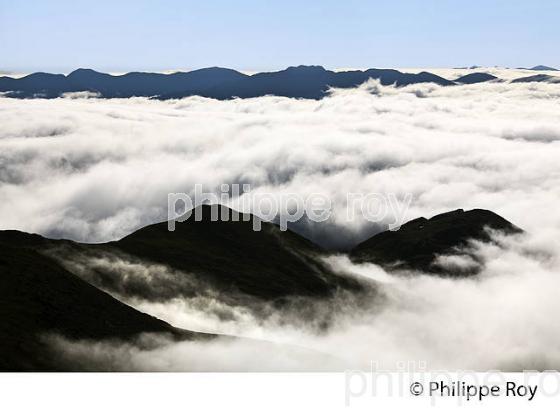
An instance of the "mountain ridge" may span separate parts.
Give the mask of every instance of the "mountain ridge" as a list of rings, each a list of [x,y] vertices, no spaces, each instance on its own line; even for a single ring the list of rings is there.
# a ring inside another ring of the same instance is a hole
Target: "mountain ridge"
[[[507,234],[518,234],[523,232],[520,228],[498,215],[490,211],[481,209],[474,209],[467,211],[459,209],[436,215],[429,219],[422,217],[410,221],[404,224],[396,230],[381,232],[362,242],[352,249],[350,253],[351,259],[359,263],[367,262],[380,264],[390,270],[419,270],[425,273],[439,274],[453,276],[466,276],[477,273],[480,269],[480,263],[473,263],[469,269],[459,269],[437,265],[437,258],[441,256],[456,255],[469,257],[473,256],[466,249],[471,241],[491,242],[492,238],[487,229],[491,229]]]
[[[42,254],[31,246],[23,246],[24,234],[18,233],[19,243],[8,244],[2,230],[0,246],[0,344],[0,371],[72,370],[50,352],[49,343],[43,338],[51,335],[62,336],[71,340],[130,340],[144,333],[155,333],[181,340],[213,336],[176,328],[161,320],[132,308],[68,271],[53,259]],[[28,234],[31,244],[37,245],[37,235]]]
[[[553,67],[544,65],[538,65],[531,68],[530,69],[530,70],[537,71],[559,71],[559,70]]]
[[[477,73],[472,73],[464,75],[454,80],[455,82],[463,84],[473,84],[485,82],[498,80],[498,77],[495,76],[488,73],[480,72],[475,72]]]
[[[375,69],[346,71],[338,72],[327,70],[321,66],[307,66],[299,65],[278,71],[257,73],[250,76],[228,68],[211,67],[185,72],[177,72],[169,74],[140,72],[131,72],[120,75],[112,75],[85,68],[79,68],[66,75],[61,74],[35,73],[19,78],[0,77],[0,91],[13,98],[57,98],[65,93],[86,91],[98,93],[102,98],[126,98],[136,96],[151,97],[163,99],[179,98],[194,95],[223,100],[237,97],[248,98],[270,95],[298,98],[317,99],[323,98],[331,87],[347,88],[357,86],[370,79],[377,79],[383,84],[401,86],[412,84],[432,82],[444,86],[454,85],[455,83],[432,73],[422,72],[416,74],[406,73],[391,69]]]
[[[527,83],[534,82],[554,84],[559,84],[560,82],[560,77],[546,74],[538,74],[530,76],[515,79],[510,82],[515,83]]]
[[[254,232],[252,220],[226,207],[202,205],[200,222],[194,216],[178,224],[173,232],[168,231],[167,222],[145,226],[119,240],[100,244],[84,244],[62,239],[54,240],[15,230],[0,231],[0,346],[0,370],[69,370],[65,363],[52,356],[48,343],[41,337],[52,334],[75,340],[129,340],[147,332],[165,334],[177,340],[205,339],[218,336],[180,329],[122,303],[120,298],[160,302],[179,297],[207,296],[220,303],[250,309],[266,318],[274,308],[287,307],[304,322],[316,320],[320,314],[322,326],[328,326],[329,313],[324,304],[313,303],[347,294],[353,294],[352,303],[378,296],[375,284],[336,272],[320,261],[330,254],[311,242],[290,231],[283,232],[274,224],[262,222],[261,232]],[[378,263],[388,271],[418,269],[425,273],[458,276],[473,275],[478,271],[434,269],[433,262],[440,255],[469,255],[459,248],[471,240],[488,241],[493,240],[486,227],[508,234],[517,234],[523,231],[491,211],[477,209],[468,211],[460,209],[427,218],[418,218],[404,224],[396,231],[388,231],[372,236],[349,252],[350,259],[356,263]],[[228,216],[228,221],[211,221],[213,209]],[[153,276],[145,275],[151,266],[155,268]],[[80,258],[87,269],[78,269]],[[79,363],[72,364],[71,370],[80,369]],[[108,262],[96,265],[95,260]],[[168,271],[163,265],[177,270]],[[206,295],[207,286],[213,290]],[[134,278],[135,269],[140,273]],[[129,270],[118,270],[128,266]]]

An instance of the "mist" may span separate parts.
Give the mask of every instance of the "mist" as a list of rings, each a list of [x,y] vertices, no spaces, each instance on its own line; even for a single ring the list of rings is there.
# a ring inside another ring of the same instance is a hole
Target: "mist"
[[[375,224],[362,218],[347,221],[347,192],[393,194],[398,198],[413,195],[404,220],[430,216],[457,208],[482,208],[492,210],[527,232],[513,237],[495,236],[495,243],[470,243],[469,257],[439,255],[438,264],[469,267],[481,263],[479,275],[467,278],[443,278],[410,271],[388,272],[374,264],[354,264],[341,253],[323,259],[337,273],[356,277],[370,284],[369,299],[342,294],[329,301],[294,300],[284,308],[219,293],[166,266],[150,264],[121,255],[98,255],[66,261],[66,268],[132,306],[182,328],[223,335],[211,341],[175,341],[147,334],[132,343],[71,341],[60,335],[45,335],[55,351],[92,369],[137,370],[248,371],[369,369],[371,360],[390,371],[404,361],[425,362],[428,369],[512,370],[560,368],[560,328],[555,321],[560,309],[560,256],[558,242],[560,235],[560,86],[541,83],[491,83],[443,88],[429,83],[394,89],[371,81],[354,90],[335,90],[320,102],[273,97],[219,101],[196,97],[160,102],[143,98],[100,100],[86,94],[51,100],[0,100],[0,226],[85,242],[102,242],[121,238],[142,226],[167,219],[167,193],[176,192],[193,193],[195,183],[218,193],[221,184],[251,184],[253,192],[323,194],[333,201],[333,217],[317,225],[303,221],[293,229],[330,249],[346,249],[395,222],[391,213]],[[107,287],[90,274],[93,267],[120,281],[121,287]],[[227,204],[235,208],[238,201],[234,198]]]
[[[388,272],[374,264],[354,264],[344,254],[324,257],[334,271],[367,280],[374,290],[366,300],[346,294],[327,300],[301,300],[298,306],[311,305],[313,314],[301,321],[302,311],[289,306],[263,308],[267,303],[257,306],[229,304],[220,294],[177,298],[156,302],[136,297],[120,297],[123,301],[142,311],[156,316],[178,327],[232,337],[219,337],[213,340],[176,342],[153,335],[148,348],[144,339],[133,343],[72,341],[59,337],[49,338],[54,349],[69,360],[84,364],[89,369],[160,371],[337,371],[352,369],[369,370],[373,362],[379,370],[397,370],[402,363],[415,362],[430,370],[516,371],[556,369],[560,367],[560,350],[557,346],[560,330],[555,321],[560,305],[557,290],[560,285],[560,259],[552,236],[527,234],[508,236],[495,234],[493,243],[471,242],[468,250],[483,270],[476,277],[448,278],[411,271]]]
[[[156,101],[143,98],[120,99],[72,98],[21,100],[0,98],[0,223],[2,227],[40,233],[50,237],[99,242],[118,239],[147,224],[167,220],[167,194],[174,191],[192,194],[195,184],[202,184],[207,191],[218,192],[221,184],[250,184],[253,192],[302,194],[319,193],[331,199],[333,210],[330,220],[316,225],[303,220],[291,228],[326,247],[345,250],[396,221],[392,212],[374,223],[360,217],[347,221],[347,192],[392,194],[400,200],[410,194],[413,199],[402,221],[459,208],[489,208],[522,228],[560,224],[554,203],[560,195],[558,162],[560,133],[559,104],[560,90],[556,84],[529,83],[525,84],[495,83],[449,87],[423,84],[400,88],[384,87],[373,81],[353,90],[332,90],[330,97],[317,101],[272,97],[219,101],[196,97],[167,101]],[[236,208],[236,197],[228,205]]]

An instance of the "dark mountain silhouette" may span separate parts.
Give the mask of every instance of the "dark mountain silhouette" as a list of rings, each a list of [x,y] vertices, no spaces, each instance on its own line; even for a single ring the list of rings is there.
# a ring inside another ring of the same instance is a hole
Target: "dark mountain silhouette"
[[[168,93],[178,89],[196,90],[218,85],[246,77],[245,75],[234,70],[212,67],[186,73],[180,72],[169,74],[133,72],[119,76],[115,76],[82,69],[72,72],[68,77],[74,88],[87,88],[87,90],[97,92],[106,98],[140,96],[151,96]]]
[[[249,214],[241,214],[223,206],[200,205],[202,220],[195,221],[195,210],[188,220],[176,224],[175,231],[170,232],[166,222],[145,227],[118,241],[106,244],[105,249],[116,249],[144,260],[165,264],[181,271],[193,274],[201,281],[223,291],[236,292],[267,300],[291,296],[300,296],[323,297],[333,294],[339,287],[359,289],[358,283],[330,272],[316,257],[322,253],[321,249],[309,241],[290,231],[282,232],[278,226],[271,223],[262,222],[261,231],[253,231],[253,216]],[[228,221],[212,221],[212,211],[228,214]]]
[[[261,300],[281,305],[289,297],[323,298],[335,294],[338,288],[359,292],[363,287],[358,281],[334,274],[314,257],[322,251],[310,242],[289,231],[283,232],[275,225],[263,222],[261,231],[253,231],[253,216],[240,214],[224,207],[201,205],[201,221],[195,220],[195,212],[187,221],[178,223],[174,232],[168,231],[167,222],[148,226],[118,241],[102,244],[82,244],[67,240],[55,240],[17,231],[0,231],[0,370],[81,370],[80,364],[59,361],[45,338],[49,335],[60,335],[71,340],[133,340],[142,333],[160,333],[176,339],[208,338],[214,336],[175,328],[163,321],[138,311],[107,294],[100,287],[117,295],[136,296],[150,300],[161,300],[160,296],[194,296],[211,288],[214,297],[224,301],[233,299],[248,304]],[[146,264],[161,263],[181,271],[175,275],[189,275],[199,281],[184,282],[179,277],[167,284],[160,280],[130,283],[127,278],[111,276],[99,268],[83,278],[67,266],[75,257],[104,256],[129,257]],[[212,210],[229,215],[229,221],[212,221]],[[301,315],[310,315],[310,305]],[[162,283],[170,288],[176,289],[162,289]]]
[[[256,300],[277,302],[294,296],[320,298],[329,297],[341,289],[360,291],[363,285],[355,280],[335,274],[318,258],[328,253],[290,230],[282,232],[276,224],[262,222],[261,231],[253,231],[253,215],[238,213],[224,206],[201,205],[185,222],[177,222],[174,232],[169,232],[167,222],[147,226],[117,241],[100,244],[82,244],[65,240],[50,240],[37,235],[13,232],[9,235],[11,246],[25,246],[48,256],[95,285],[114,294],[160,301],[179,296],[189,297],[209,290],[218,291],[229,300],[243,300],[246,296]],[[406,223],[397,232],[388,231],[378,234],[356,246],[349,254],[356,260],[381,263],[387,265],[399,261],[405,266],[427,270],[436,255],[447,252],[471,239],[486,240],[488,236],[484,227],[514,232],[517,228],[491,211],[476,210],[465,212],[460,210],[436,216],[428,220],[422,218]],[[145,265],[156,264],[170,267],[178,277],[157,282],[122,281],[118,273],[105,271],[103,267],[92,268],[87,274],[75,271],[63,262],[79,261],[84,266],[92,258],[106,258],[112,263],[118,260],[126,260]],[[214,219],[219,215],[227,215],[227,221]],[[201,220],[196,220],[195,215],[200,210]]]
[[[560,71],[557,69],[549,66],[541,65],[537,65],[537,66],[530,68],[530,70],[539,71]]]
[[[10,97],[27,98],[56,98],[64,93],[87,91],[99,94],[100,97],[108,98],[140,96],[166,99],[197,95],[216,99],[247,98],[271,95],[300,98],[320,99],[325,96],[330,87],[346,88],[355,87],[370,79],[377,79],[383,84],[401,86],[412,84],[430,82],[446,86],[454,83],[436,75],[426,72],[411,74],[389,69],[371,69],[364,71],[333,72],[318,66],[299,66],[276,72],[265,72],[249,76],[230,69],[214,67],[187,72],[179,72],[171,74],[133,72],[122,75],[115,76],[88,69],[79,69],[66,76],[59,74],[36,73],[17,79],[6,77],[0,77],[0,91]]]
[[[349,88],[356,87],[371,79],[377,79],[384,85],[390,85],[403,86],[412,84],[432,82],[441,85],[453,85],[454,83],[431,73],[423,72],[416,74],[403,73],[396,70],[384,69],[371,69],[364,71],[358,71],[335,72],[327,70],[320,66],[299,66],[297,67],[290,67],[283,71],[266,73],[259,73],[236,82],[225,84],[195,93],[184,91],[160,96],[164,99],[171,98],[180,98],[196,94],[211,98],[228,99],[235,97],[248,98],[270,95],[298,98],[319,99],[327,95],[328,88]]]
[[[472,84],[490,81],[499,79],[497,77],[488,73],[472,73],[460,77],[455,80],[456,83],[467,84]]]
[[[14,231],[0,231],[0,335],[0,371],[39,370],[65,370],[64,366],[51,353],[43,337],[50,334],[62,335],[67,338],[96,340],[107,339],[130,339],[142,333],[151,332],[163,333],[175,338],[184,339],[196,337],[195,333],[174,328],[167,323],[129,307],[69,272],[58,263],[35,250],[39,246],[45,245],[49,241],[37,235],[32,235]]]
[[[429,219],[419,218],[404,224],[396,231],[387,231],[378,234],[356,246],[351,252],[351,258],[358,262],[371,262],[380,264],[390,269],[415,269],[433,273],[454,275],[469,273],[476,273],[476,269],[469,272],[449,270],[433,264],[438,255],[463,253],[457,248],[467,245],[469,240],[489,241],[491,239],[486,228],[500,231],[509,234],[522,232],[521,230],[500,216],[490,211],[478,209],[467,211],[458,210],[438,215]]]
[[[216,67],[212,67],[188,72],[180,72],[169,74],[134,72],[115,76],[88,69],[79,69],[74,71],[66,76],[59,74],[36,73],[17,79],[6,77],[0,77],[0,91],[9,92],[8,96],[24,98],[32,97],[55,98],[66,92],[73,92],[88,91],[98,93],[101,97],[110,98],[141,96],[147,97],[169,93],[179,90],[199,90],[236,80],[247,76],[234,70]]]
[[[178,329],[158,319],[140,312],[122,303],[100,289],[105,289],[113,294],[160,301],[160,297],[191,296],[212,287],[212,297],[224,302],[241,295],[235,301],[249,310],[263,305],[254,301],[273,302],[275,306],[295,306],[302,320],[315,320],[314,301],[340,295],[339,291],[368,298],[375,297],[375,292],[361,292],[372,287],[355,279],[333,273],[318,257],[324,252],[312,243],[290,231],[282,232],[276,225],[262,222],[262,231],[253,231],[253,216],[240,214],[226,207],[203,205],[199,208],[201,220],[195,219],[196,209],[186,222],[177,222],[173,232],[168,231],[167,223],[149,225],[120,240],[103,244],[82,244],[66,240],[54,240],[17,231],[0,231],[0,370],[80,370],[80,364],[61,361],[52,352],[45,336],[55,334],[73,340],[133,340],[141,333],[160,333],[176,339],[203,339],[215,336]],[[429,273],[455,275],[473,274],[477,271],[456,271],[432,264],[440,254],[462,254],[467,251],[458,249],[472,239],[484,241],[491,240],[487,227],[510,234],[523,232],[500,216],[485,210],[457,210],[432,217],[415,219],[401,226],[399,230],[380,233],[363,242],[349,253],[355,262],[374,262],[391,269],[419,269]],[[180,276],[165,284],[160,277],[146,278],[140,275],[140,282],[131,282],[124,272],[111,276],[101,267],[93,267],[91,272],[74,271],[72,263],[81,257],[87,261],[90,256],[109,257],[129,257],[146,266],[157,263],[176,269],[173,274],[195,278],[184,287]],[[216,215],[229,216],[227,221],[212,220],[213,211]]]
[[[537,75],[519,78],[515,79],[510,82],[515,83],[522,83],[535,82],[556,83],[560,83],[560,77],[543,74],[537,74]]]
[[[39,72],[31,74],[21,78],[16,79],[8,77],[0,77],[0,92],[7,92],[6,96],[19,97],[29,97],[40,96],[44,98],[54,98],[65,92],[71,91],[70,84],[68,84],[67,77],[61,74],[52,74]]]
[[[10,242],[25,244],[57,261],[80,259],[85,260],[89,257],[125,258],[148,264],[163,264],[194,280],[199,289],[193,289],[193,282],[178,280],[170,284],[164,283],[156,287],[146,283],[134,283],[128,287],[100,268],[92,272],[88,279],[94,284],[113,293],[141,297],[152,300],[180,296],[190,296],[210,288],[231,296],[239,295],[269,301],[277,301],[282,298],[297,296],[326,297],[335,293],[340,288],[359,291],[361,285],[354,280],[334,274],[316,257],[324,252],[311,242],[290,231],[282,232],[276,224],[261,222],[261,231],[253,231],[253,215],[240,214],[226,207],[203,205],[199,208],[202,217],[200,221],[195,220],[196,209],[188,220],[176,224],[175,231],[169,232],[167,222],[147,226],[118,241],[101,244],[82,244],[65,240],[50,240],[37,235],[19,233],[20,238],[14,233],[10,234]],[[229,215],[228,221],[212,220],[212,210]]]

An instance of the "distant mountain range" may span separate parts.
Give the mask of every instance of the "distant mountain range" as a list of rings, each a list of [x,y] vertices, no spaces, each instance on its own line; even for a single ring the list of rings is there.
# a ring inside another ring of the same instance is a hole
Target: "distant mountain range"
[[[529,70],[538,71],[559,71],[558,69],[548,66],[542,65],[538,65],[529,69]]]
[[[14,231],[0,231],[0,356],[0,370],[80,370],[80,363],[70,364],[58,361],[51,353],[43,336],[56,333],[72,340],[127,340],[145,332],[164,334],[176,339],[206,339],[216,336],[181,330],[132,308],[112,297],[106,291],[119,298],[134,298],[152,301],[166,301],[180,296],[187,298],[203,294],[210,289],[214,298],[250,309],[260,301],[282,306],[297,298],[308,301],[300,316],[312,314],[314,301],[327,300],[341,292],[372,297],[370,282],[333,272],[322,257],[330,254],[291,231],[282,232],[276,225],[263,222],[262,230],[256,233],[252,228],[252,215],[244,219],[243,215],[224,207],[217,210],[229,216],[229,221],[210,221],[214,206],[202,205],[202,220],[196,222],[193,217],[176,225],[176,231],[168,232],[166,223],[147,226],[118,241],[101,244],[84,244],[66,240],[51,240],[38,235]],[[356,246],[348,255],[356,262],[373,262],[386,267],[389,271],[415,269],[438,275],[463,276],[477,272],[436,265],[438,254],[466,255],[461,249],[471,240],[489,241],[488,227],[511,235],[522,231],[496,214],[483,210],[462,211],[458,210],[427,219],[421,218],[406,223],[398,230],[378,234]],[[133,270],[145,266],[157,266],[155,277],[115,272],[112,266],[126,266],[123,260],[133,264]],[[95,264],[96,260],[107,260],[106,264]],[[162,271],[162,265],[172,273]]]
[[[474,72],[476,73],[471,73],[460,77],[454,80],[456,83],[465,84],[473,84],[490,81],[498,80],[497,77],[488,73],[480,72]]]
[[[0,92],[9,97],[20,98],[56,98],[66,93],[77,92],[89,92],[103,98],[126,98],[135,96],[150,97],[161,99],[181,98],[194,95],[223,100],[234,98],[248,98],[268,95],[312,99],[320,99],[327,95],[330,88],[353,88],[371,79],[377,79],[384,85],[404,86],[421,83],[433,83],[443,86],[449,86],[459,84],[472,84],[495,80],[495,76],[485,73],[472,73],[452,81],[428,72],[406,73],[391,69],[374,69],[337,72],[327,70],[320,66],[298,66],[275,72],[265,72],[252,75],[247,75],[231,69],[214,67],[187,72],[179,72],[170,74],[133,72],[122,75],[112,75],[88,69],[78,69],[67,75],[43,73],[34,73],[20,78],[0,77]],[[526,77],[515,82],[541,81],[556,82],[539,79],[542,77]],[[547,71],[553,69],[546,66]]]
[[[152,97],[156,96],[161,99],[178,98],[195,95],[218,99],[245,98],[269,95],[316,99],[322,98],[330,87],[347,88],[359,85],[371,78],[378,79],[385,85],[394,84],[401,86],[424,82],[431,82],[442,85],[452,85],[452,82],[436,75],[425,72],[412,74],[386,69],[373,69],[362,71],[333,72],[318,66],[289,67],[284,71],[260,73],[249,76],[231,69],[213,67],[187,72],[180,72],[169,74],[133,72],[118,76],[101,73],[88,69],[79,69],[66,76],[61,74],[36,73],[17,79],[6,77],[0,77],[0,92],[9,92],[9,96],[24,98],[32,97],[55,98],[64,93],[86,91],[97,93],[104,98],[128,97],[137,96]]]

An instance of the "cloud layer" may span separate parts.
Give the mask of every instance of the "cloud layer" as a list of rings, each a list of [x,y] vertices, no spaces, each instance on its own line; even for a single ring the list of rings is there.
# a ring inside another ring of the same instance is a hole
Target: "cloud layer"
[[[554,245],[543,237],[529,235],[522,237],[496,237],[497,244],[473,243],[473,253],[486,264],[480,276],[460,279],[427,276],[417,272],[403,272],[398,275],[385,273],[380,267],[368,264],[354,265],[344,256],[331,256],[327,260],[338,273],[366,277],[379,291],[365,303],[354,304],[346,297],[324,302],[313,301],[314,311],[328,314],[330,325],[324,329],[317,325],[324,315],[302,321],[289,308],[273,310],[266,318],[252,310],[222,302],[219,295],[203,297],[181,297],[162,302],[152,302],[136,298],[123,298],[127,303],[180,327],[221,334],[237,335],[241,338],[219,338],[212,341],[177,342],[146,336],[133,343],[70,341],[57,337],[50,340],[56,350],[68,359],[82,364],[91,370],[268,371],[315,371],[357,369],[368,370],[372,360],[381,370],[395,370],[407,362],[433,370],[499,370],[510,371],[560,369],[559,329],[554,319],[560,310],[560,300],[557,296],[560,283],[560,259]],[[145,337],[151,338],[147,345]]]
[[[334,90],[331,98],[315,101],[270,97],[220,102],[197,97],[165,102],[137,98],[118,100],[77,99],[33,100],[0,99],[0,182],[0,226],[90,242],[114,240],[146,224],[166,219],[166,204],[168,192],[192,192],[196,183],[204,184],[205,189],[218,191],[220,184],[250,183],[254,192],[323,193],[333,200],[334,214],[327,224],[301,224],[300,231],[328,245],[341,246],[350,245],[394,221],[391,214],[376,227],[363,219],[346,222],[347,192],[394,194],[399,198],[410,192],[414,197],[406,219],[434,214],[454,208],[489,208],[522,227],[558,225],[559,219],[553,203],[559,196],[560,165],[557,160],[560,147],[559,86],[548,84],[485,84],[442,88],[434,85],[418,85],[397,89],[371,82],[355,90]]]
[[[347,222],[346,196],[347,192],[414,195],[406,220],[459,208],[487,208],[529,232],[523,239],[512,242],[502,238],[502,247],[478,245],[475,252],[487,264],[478,278],[455,280],[429,277],[416,273],[395,277],[372,265],[353,265],[341,255],[328,260],[336,271],[373,280],[383,295],[366,306],[324,306],[334,323],[328,332],[319,332],[318,327],[282,320],[282,311],[268,316],[265,320],[210,293],[196,299],[180,295],[157,302],[118,295],[133,306],[182,327],[262,339],[282,344],[278,356],[239,340],[204,344],[159,342],[149,353],[135,345],[96,345],[93,356],[96,364],[107,362],[121,368],[172,370],[321,369],[369,366],[369,360],[379,360],[391,369],[398,360],[424,360],[430,368],[491,369],[560,368],[559,331],[554,319],[560,311],[559,297],[560,178],[560,89],[559,85],[491,83],[443,88],[427,84],[394,89],[370,82],[354,90],[333,90],[332,96],[317,102],[273,97],[226,101],[217,101],[196,97],[166,102],[143,99],[103,100],[75,97],[52,100],[0,100],[0,226],[90,242],[118,239],[141,226],[166,219],[168,192],[192,192],[196,183],[218,192],[221,184],[250,183],[254,192],[287,193],[323,193],[333,200],[334,216],[324,224],[301,224],[295,228],[327,246],[345,248],[394,221],[391,214],[377,225],[362,219]],[[173,273],[163,266],[135,266],[136,262],[99,259],[97,265],[111,264],[113,271],[133,270],[132,284],[157,274],[157,283],[163,292],[173,287]],[[55,345],[78,357],[88,346],[57,339]],[[284,354],[285,345],[301,347],[314,354],[294,353]],[[472,264],[475,260],[454,260],[442,256],[439,263]]]

